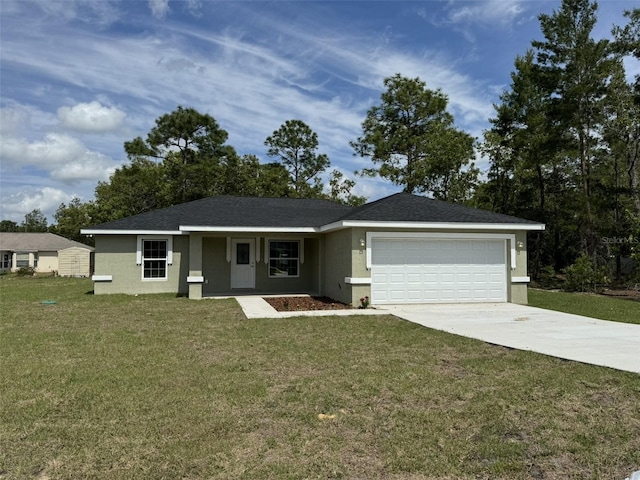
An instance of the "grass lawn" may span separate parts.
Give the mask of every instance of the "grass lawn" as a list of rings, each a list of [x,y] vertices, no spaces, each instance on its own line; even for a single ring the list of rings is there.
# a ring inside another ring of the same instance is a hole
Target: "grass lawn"
[[[629,323],[640,324],[640,302],[636,301],[585,293],[572,293],[534,289],[528,289],[528,305],[542,308],[606,320]]]
[[[368,479],[622,479],[640,468],[640,376],[491,345],[418,326],[389,316],[321,317],[247,321],[233,299],[196,301],[164,295],[132,296],[92,296],[88,279],[0,277],[2,315],[0,322],[0,479],[263,479],[349,478]],[[55,305],[43,305],[42,300],[56,300]]]

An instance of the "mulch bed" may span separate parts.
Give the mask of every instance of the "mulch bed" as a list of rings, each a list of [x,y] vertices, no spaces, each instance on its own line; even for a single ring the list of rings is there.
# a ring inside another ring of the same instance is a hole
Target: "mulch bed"
[[[613,290],[609,289],[602,292],[601,291],[601,295],[614,297],[627,299],[640,302],[640,290],[626,289],[628,290]]]
[[[344,304],[327,297],[315,297],[304,296],[300,297],[268,297],[263,299],[279,312],[290,311],[333,310],[338,310],[349,309],[353,308],[349,305]]]

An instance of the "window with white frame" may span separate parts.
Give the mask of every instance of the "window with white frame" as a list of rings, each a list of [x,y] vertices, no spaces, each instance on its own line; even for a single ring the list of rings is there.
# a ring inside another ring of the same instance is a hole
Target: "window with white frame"
[[[299,255],[300,249],[300,241],[269,240],[269,277],[299,277],[299,267],[300,259]]]
[[[144,279],[167,279],[168,249],[167,240],[153,239],[142,239],[142,257],[141,261],[142,265]]]
[[[29,267],[29,253],[17,253],[16,256],[16,268],[20,268]]]

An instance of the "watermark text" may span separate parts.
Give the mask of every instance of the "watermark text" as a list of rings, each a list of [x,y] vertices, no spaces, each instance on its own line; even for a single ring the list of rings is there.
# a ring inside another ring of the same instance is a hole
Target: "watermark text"
[[[636,245],[640,244],[640,239],[636,237],[630,236],[628,237],[602,237],[601,240],[602,243],[611,245],[616,244],[620,245],[625,244],[632,245]]]

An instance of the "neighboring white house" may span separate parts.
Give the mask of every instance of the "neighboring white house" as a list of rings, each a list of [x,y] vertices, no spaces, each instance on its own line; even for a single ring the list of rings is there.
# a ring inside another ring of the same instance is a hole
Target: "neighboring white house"
[[[56,273],[61,276],[91,276],[93,269],[94,248],[51,233],[34,233],[0,232],[0,272],[16,271],[23,267],[30,267],[39,273]]]

